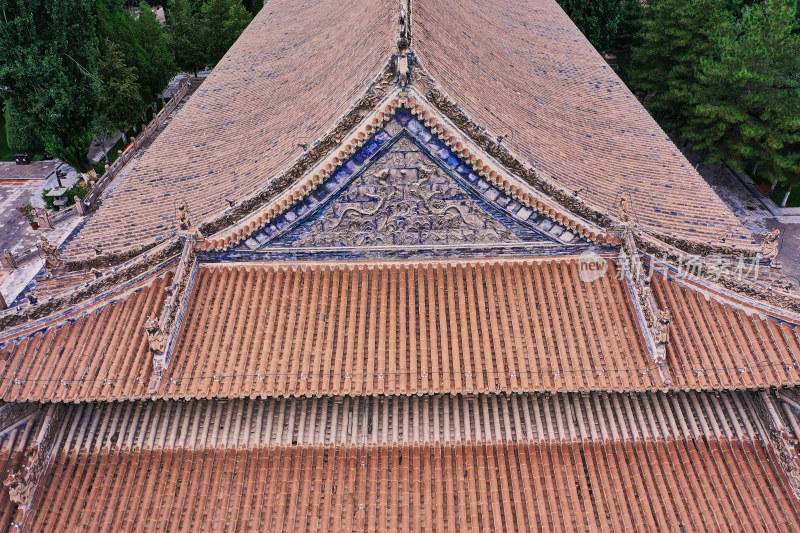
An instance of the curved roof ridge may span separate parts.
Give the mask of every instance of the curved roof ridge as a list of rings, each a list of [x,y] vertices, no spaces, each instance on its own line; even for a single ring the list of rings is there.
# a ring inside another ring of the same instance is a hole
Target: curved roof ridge
[[[450,124],[414,87],[403,90],[396,89],[389,94],[335,147],[321,160],[304,174],[297,176],[294,182],[288,183],[245,217],[217,232],[208,236],[207,240],[197,245],[200,249],[220,251],[240,243],[300,202],[324,184],[382,129],[396,114],[400,109],[405,109],[445,144],[462,161],[490,183],[503,190],[520,203],[591,241],[607,244],[614,244],[620,242],[594,213],[576,212],[506,169],[500,164],[494,161],[491,155],[472,143],[456,124]]]
[[[754,298],[740,291],[735,291],[721,284],[721,282],[715,283],[708,280],[687,275],[678,275],[673,265],[669,265],[669,271],[665,277],[669,280],[674,280],[678,285],[687,287],[694,292],[701,294],[707,298],[715,300],[722,304],[728,305],[741,310],[748,314],[754,313],[787,323],[793,326],[800,326],[800,312],[790,307],[779,307],[766,300]],[[800,306],[800,300],[790,295],[786,296],[793,299],[796,306]],[[745,280],[737,280],[741,283],[752,283]]]
[[[54,327],[57,328],[82,316],[90,314],[120,301],[125,301],[132,295],[151,285],[158,279],[168,274],[172,269],[177,258],[173,257],[166,261],[120,284],[114,284],[105,291],[100,290],[96,296],[83,299],[73,305],[66,305],[59,307],[55,313],[50,314],[32,322],[26,322],[20,325],[8,329],[0,333],[0,347],[12,342],[16,342],[23,338]],[[62,295],[56,295],[53,299],[66,295],[68,297],[76,292],[77,288],[71,288]]]

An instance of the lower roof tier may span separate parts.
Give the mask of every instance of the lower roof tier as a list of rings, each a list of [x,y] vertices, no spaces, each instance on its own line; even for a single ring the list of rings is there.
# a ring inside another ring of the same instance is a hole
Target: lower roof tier
[[[24,514],[0,492],[1,518],[23,524],[22,531],[105,531],[110,529],[153,531],[576,531],[592,529],[621,530],[786,531],[800,529],[800,506],[767,434],[776,428],[755,414],[769,404],[780,412],[780,405],[762,393],[507,395],[257,400],[148,401],[107,404],[81,404],[68,407],[60,424],[53,460],[30,509]],[[34,423],[15,430],[0,442],[0,464],[13,466],[39,427]]]
[[[514,391],[628,391],[665,389],[737,389],[796,385],[800,380],[800,326],[699,290],[694,286],[655,274],[652,285],[656,301],[673,313],[666,353],[667,384],[650,354],[629,289],[610,260],[607,274],[588,283],[581,278],[579,258],[554,258],[331,263],[203,263],[194,275],[181,328],[175,330],[174,347],[161,381],[153,381],[153,362],[144,328],[148,315],[160,315],[173,274],[161,274],[124,293],[110,295],[92,306],[0,340],[0,398],[5,401],[71,401],[131,399],[459,393]]]

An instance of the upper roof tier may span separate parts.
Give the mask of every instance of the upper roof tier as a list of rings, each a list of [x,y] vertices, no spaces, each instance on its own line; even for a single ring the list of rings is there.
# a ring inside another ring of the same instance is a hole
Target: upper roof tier
[[[104,196],[102,204],[79,235],[66,247],[67,256],[82,256],[98,245],[105,251],[126,250],[170,233],[175,227],[176,202],[184,199],[198,224],[229,207],[227,200],[237,202],[274,178],[305,152],[300,144],[310,145],[322,137],[363,95],[391,57],[397,12],[394,3],[377,0],[366,0],[350,5],[331,0],[297,1],[285,0],[262,10],[162,134]]]
[[[502,143],[519,162],[532,167],[555,188],[576,196],[595,212],[616,217],[621,196],[629,197],[632,216],[646,229],[670,237],[702,243],[751,246],[751,237],[553,0],[448,3],[438,0],[419,0],[411,3],[412,51],[440,93],[451,99],[473,124],[497,136],[505,136]],[[278,179],[301,159],[305,149],[327,138],[342,121],[368,93],[397,52],[397,5],[393,2],[370,0],[351,5],[325,0],[311,2],[285,0],[259,14],[197,92],[139,160],[119,178],[79,235],[65,247],[68,258],[92,258],[96,244],[106,252],[130,250],[174,232],[176,204],[185,200],[196,224],[210,221]],[[425,93],[421,78],[411,79]]]
[[[629,195],[633,215],[643,227],[666,236],[716,244],[727,234],[726,242],[747,245],[752,240],[729,209],[721,201],[554,0],[501,0],[490,2],[467,0],[455,4],[438,0],[413,1],[413,48],[421,63],[443,91],[457,104],[470,119],[496,136],[507,136],[502,144],[555,185],[573,193],[595,209],[616,217],[621,195]]]

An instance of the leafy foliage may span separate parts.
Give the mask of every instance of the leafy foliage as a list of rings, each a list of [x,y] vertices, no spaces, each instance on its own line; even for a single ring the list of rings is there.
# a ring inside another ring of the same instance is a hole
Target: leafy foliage
[[[4,87],[19,112],[24,114],[24,120],[31,125],[51,153],[77,169],[83,170],[84,159],[92,140],[92,124],[99,97],[95,75],[98,49],[94,26],[94,6],[92,0],[0,0],[0,13],[4,14],[0,22],[0,86]]]
[[[633,51],[630,82],[643,98],[648,108],[667,130],[674,132],[682,130],[691,113],[687,105],[690,87],[695,83],[695,67],[713,51],[709,49],[709,43],[714,35],[730,24],[730,16],[723,3],[718,0],[651,0],[643,16],[639,38],[642,44]]]
[[[180,69],[189,72],[196,73],[204,68],[206,64],[204,48],[202,42],[202,23],[199,12],[188,0],[174,0],[170,5],[167,14],[171,47],[174,52],[176,66]]]
[[[623,12],[623,0],[557,0],[561,6],[591,43],[600,51],[609,52],[617,45],[617,35]]]
[[[100,123],[104,122],[102,118],[107,118],[110,125],[125,131],[136,124],[144,105],[140,92],[138,77],[133,67],[128,65],[118,45],[106,39],[103,46],[103,52],[98,65],[98,75],[101,85],[99,108],[102,115]]]
[[[145,103],[153,101],[162,91],[174,74],[174,58],[166,30],[158,22],[155,16],[147,5],[143,3],[140,9],[140,15],[135,25],[136,31],[143,54],[143,59],[136,71],[139,77],[139,82],[142,89],[142,98]]]
[[[798,174],[798,151],[787,149],[794,143],[800,142],[800,84],[791,74],[800,72],[800,35],[795,34],[797,0],[767,0],[762,4],[745,7],[740,20],[718,27],[711,37],[709,45],[716,54],[700,59],[696,73],[696,82],[691,85],[689,100],[692,109],[683,132],[695,148],[707,151],[711,158],[740,169],[758,160],[761,173],[782,181]]]
[[[4,108],[6,141],[9,148],[12,152],[23,152],[34,153],[44,151],[44,146],[41,139],[35,130],[34,125],[27,120],[24,111],[19,109],[15,99],[11,99],[6,102]]]
[[[203,33],[202,42],[204,46],[206,64],[215,65],[233,44],[252,19],[252,15],[245,9],[240,0],[205,0],[201,9]]]

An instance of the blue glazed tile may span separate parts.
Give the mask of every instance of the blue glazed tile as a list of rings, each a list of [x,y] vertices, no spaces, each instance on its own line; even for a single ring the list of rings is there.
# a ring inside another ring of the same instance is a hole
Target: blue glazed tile
[[[416,135],[420,134],[425,128],[419,121],[414,119],[409,121],[406,127],[411,132]]]
[[[506,206],[507,211],[508,211],[513,214],[520,210],[521,206],[520,204],[512,200],[508,206]]]
[[[355,155],[350,162],[354,162],[359,165],[363,164],[369,156],[364,149],[360,149]]]
[[[399,110],[396,115],[395,119],[405,127],[413,117],[408,111],[404,110]]]
[[[290,223],[297,219],[298,215],[293,209],[285,214],[283,218],[289,223]]]
[[[478,179],[478,177],[475,173],[471,172],[466,176],[466,177],[468,181],[472,183],[476,183]]]
[[[517,217],[522,220],[528,220],[532,214],[532,210],[529,209],[525,207],[521,207],[517,213],[516,214]]]
[[[348,175],[352,174],[358,167],[358,166],[355,162],[351,160],[338,171],[342,172]]]
[[[316,197],[317,194],[321,192],[324,195],[326,191],[321,186],[312,192],[304,201],[305,205],[309,207],[316,205],[320,201]]]
[[[274,224],[277,229],[279,231],[288,226],[288,223],[283,215],[277,219],[276,220]]]
[[[375,135],[374,139],[377,143],[381,145],[383,144],[390,139],[390,136],[388,132],[384,130],[382,130],[377,134]]]
[[[301,216],[306,213],[309,209],[307,205],[306,205],[305,202],[298,204],[297,208],[295,209],[295,213],[298,217]]]
[[[431,139],[432,135],[428,130],[424,129],[419,133],[418,137],[422,142],[423,143],[427,143]]]
[[[450,152],[446,147],[442,147],[437,151],[437,155],[444,161],[445,161],[449,158],[450,154]]]
[[[275,224],[271,224],[264,228],[264,232],[269,238],[277,232],[277,228],[273,225]]]
[[[338,186],[339,185],[336,180],[332,179],[328,179],[325,183],[323,188],[327,191],[329,192],[333,192]],[[320,202],[324,196],[324,195],[319,196]]]
[[[452,154],[447,158],[446,162],[451,168],[456,169],[461,163],[460,159],[454,155]]]
[[[456,170],[456,172],[462,176],[467,177],[470,172],[470,168],[464,164],[460,164],[455,170]]]
[[[489,188],[487,183],[487,186],[488,190],[484,192],[485,197],[489,200],[495,200],[500,194],[498,190],[493,188]],[[480,185],[479,183],[479,187],[480,189]]]
[[[508,197],[508,196],[500,194],[496,202],[497,202],[499,206],[505,207],[511,202],[511,198]]]
[[[490,187],[489,183],[482,179],[481,179],[477,181],[476,186],[479,191],[483,192],[487,191]]]
[[[361,151],[365,152],[369,156],[370,156],[377,152],[380,146],[373,138],[365,144]]]

